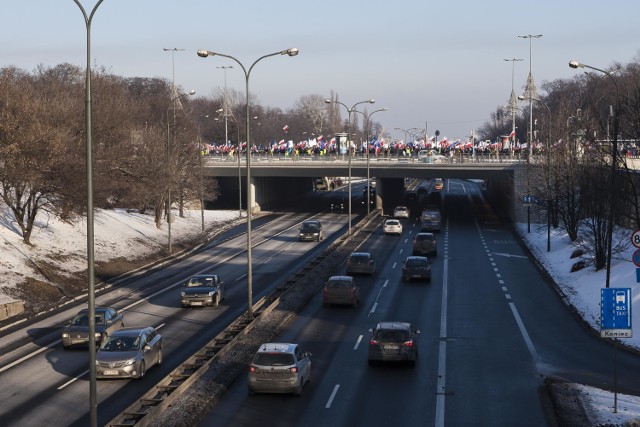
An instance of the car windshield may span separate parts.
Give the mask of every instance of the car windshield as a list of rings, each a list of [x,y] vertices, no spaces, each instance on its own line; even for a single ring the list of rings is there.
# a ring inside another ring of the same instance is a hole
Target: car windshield
[[[312,231],[316,231],[318,228],[318,226],[314,224],[303,224],[301,228],[302,231],[310,232]]]
[[[88,326],[89,324],[88,315],[86,314],[81,314],[79,315],[78,315],[72,320],[71,325],[76,326]],[[95,317],[95,323],[100,325],[104,323],[104,318],[102,315],[98,314]]]
[[[361,264],[368,263],[370,257],[366,255],[362,254],[364,255],[351,255],[350,260],[351,263],[356,264]]]
[[[352,287],[352,283],[351,281],[341,280],[335,280],[327,282],[327,286],[329,288],[347,288]]]
[[[108,351],[130,351],[139,349],[140,339],[139,341],[139,336],[112,336],[105,342],[101,348],[101,350]]]
[[[417,259],[409,259],[406,264],[407,264],[408,267],[425,267],[427,263],[426,262],[425,260]]]
[[[253,363],[257,365],[266,366],[286,366],[294,364],[294,359],[293,354],[287,353],[282,353],[260,352],[255,355]]]
[[[390,226],[395,226],[399,225],[399,222],[398,221],[394,221],[390,220],[385,223]]]
[[[375,339],[379,341],[401,343],[408,341],[410,339],[410,335],[408,331],[392,330],[381,330],[376,333]]]
[[[204,287],[213,286],[213,279],[209,278],[193,278],[186,284],[190,287],[200,287],[200,286]]]
[[[418,234],[416,238],[417,241],[429,241],[434,240],[434,236],[430,235],[422,235]]]

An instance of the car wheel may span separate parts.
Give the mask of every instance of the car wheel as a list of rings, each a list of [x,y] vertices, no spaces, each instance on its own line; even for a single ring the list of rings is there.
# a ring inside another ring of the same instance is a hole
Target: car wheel
[[[144,360],[140,362],[139,372],[137,378],[139,379],[143,378],[146,372],[146,369]]]
[[[304,378],[302,378],[299,385],[294,392],[294,395],[298,396],[302,396],[303,392],[304,380]]]

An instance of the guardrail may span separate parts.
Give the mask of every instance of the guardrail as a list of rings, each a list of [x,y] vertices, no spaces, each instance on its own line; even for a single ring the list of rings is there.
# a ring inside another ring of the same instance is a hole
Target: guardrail
[[[153,425],[162,412],[170,405],[207,371],[213,363],[231,349],[233,345],[241,336],[249,333],[260,318],[268,314],[279,305],[281,296],[311,272],[328,257],[334,253],[336,248],[345,244],[351,238],[345,235],[337,240],[309,263],[290,277],[269,295],[262,298],[253,305],[254,316],[252,320],[247,319],[246,312],[235,320],[214,338],[175,369],[106,425],[113,427],[128,427],[135,426],[140,427]],[[366,226],[379,214],[375,211],[364,222]],[[357,227],[352,236],[358,234]]]
[[[280,296],[287,288],[277,288],[275,292],[268,296],[262,298],[253,306],[254,314],[254,319],[250,320],[246,318],[246,314],[239,317],[202,348],[171,372],[150,390],[106,425],[114,427],[147,426],[151,425],[156,417],[193,383],[204,374],[215,359],[223,355],[234,341],[241,335],[248,333],[259,316],[267,313],[276,307]]]

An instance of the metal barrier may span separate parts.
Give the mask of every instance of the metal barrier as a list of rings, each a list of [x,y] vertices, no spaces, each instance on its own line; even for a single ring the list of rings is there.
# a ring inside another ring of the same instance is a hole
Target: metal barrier
[[[339,238],[312,261],[285,281],[283,285],[277,288],[269,295],[262,298],[253,305],[254,317],[251,321],[246,318],[246,313],[238,318],[229,325],[213,339],[166,376],[135,402],[128,407],[106,425],[114,427],[148,426],[153,425],[158,416],[207,371],[214,362],[232,348],[233,345],[240,336],[249,333],[260,318],[275,309],[280,302],[280,297],[288,290],[309,274],[326,258],[333,254],[337,248],[343,245],[360,231],[356,230],[352,236],[344,236]],[[361,227],[366,227],[380,215],[375,210],[363,221]]]

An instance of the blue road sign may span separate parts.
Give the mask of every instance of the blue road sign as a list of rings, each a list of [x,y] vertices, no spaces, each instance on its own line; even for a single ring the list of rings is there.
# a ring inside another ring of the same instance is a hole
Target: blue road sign
[[[627,338],[632,337],[631,296],[631,288],[601,288],[601,337],[614,338]]]

